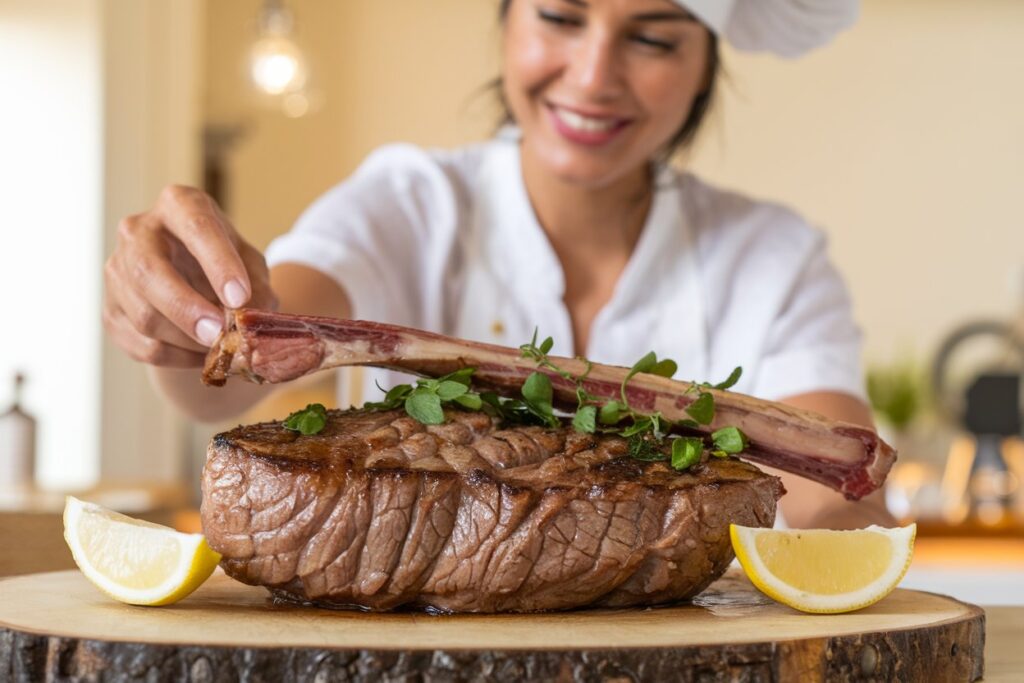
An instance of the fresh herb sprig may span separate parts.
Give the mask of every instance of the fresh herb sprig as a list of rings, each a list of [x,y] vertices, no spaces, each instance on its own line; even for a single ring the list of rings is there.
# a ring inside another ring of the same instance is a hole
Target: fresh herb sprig
[[[402,406],[407,414],[424,424],[435,425],[444,423],[444,407],[456,405],[467,410],[484,412],[505,422],[517,424],[540,424],[554,428],[561,424],[553,411],[553,391],[548,376],[538,372],[531,375],[521,389],[523,399],[505,399],[492,392],[477,393],[471,390],[471,378],[476,368],[467,367],[439,378],[418,379],[415,386],[407,384],[398,385],[387,391],[383,401],[365,403],[364,408],[376,410],[390,410]]]
[[[470,410],[481,410],[485,404],[482,395],[470,390],[471,377],[476,368],[467,367],[441,377],[418,379],[415,387],[408,384],[398,385],[387,391],[383,401],[374,403],[366,403],[364,407],[369,409],[388,410],[402,406],[409,415],[424,424],[433,425],[441,424],[445,421],[443,405],[455,404]]]
[[[653,351],[646,354],[632,366],[620,385],[619,398],[606,400],[594,396],[587,392],[583,383],[593,365],[584,358],[577,358],[587,364],[583,375],[573,375],[556,365],[548,356],[553,344],[552,338],[548,337],[538,345],[536,330],[530,342],[519,347],[523,356],[532,359],[542,368],[548,368],[575,385],[578,404],[573,420],[573,426],[578,431],[588,433],[616,433],[629,439],[629,452],[633,458],[641,460],[669,460],[675,469],[686,469],[699,461],[704,449],[704,440],[700,437],[680,437],[672,435],[671,457],[667,456],[661,450],[661,445],[674,427],[695,428],[713,423],[715,412],[714,395],[706,389],[725,390],[735,385],[743,373],[740,367],[735,368],[725,381],[713,385],[707,382],[691,384],[688,393],[696,393],[697,397],[686,407],[687,419],[674,422],[667,419],[659,412],[643,413],[629,403],[627,385],[637,375],[643,373],[671,378],[679,368],[673,359],[659,359]],[[745,435],[736,427],[727,427],[712,433],[712,455],[721,457],[742,452],[747,443]],[[620,426],[627,419],[629,424]]]
[[[630,404],[627,385],[637,374],[650,374],[670,378],[678,371],[678,364],[669,358],[659,359],[653,351],[646,354],[631,367],[621,384],[617,398],[599,397],[587,392],[584,383],[593,366],[587,358],[577,357],[585,366],[583,373],[576,375],[557,365],[548,355],[555,344],[550,336],[539,342],[536,330],[530,342],[520,346],[521,355],[536,362],[538,370],[529,375],[521,388],[521,398],[503,398],[492,392],[477,393],[471,390],[471,378],[476,368],[464,368],[439,378],[419,379],[415,386],[406,384],[396,386],[387,391],[383,401],[364,405],[370,409],[394,409],[402,406],[409,415],[426,425],[444,423],[444,405],[458,406],[464,409],[482,411],[507,423],[541,425],[556,429],[562,423],[553,408],[553,388],[550,376],[539,370],[548,370],[575,386],[577,404],[571,423],[578,432],[616,434],[628,439],[628,452],[634,459],[646,461],[668,461],[675,470],[686,470],[700,461],[705,450],[715,457],[725,457],[741,453],[747,446],[747,437],[736,427],[725,427],[712,432],[710,448],[702,436],[681,436],[671,432],[679,427],[693,429],[712,424],[715,414],[714,396],[708,389],[726,390],[736,384],[743,371],[738,367],[721,384],[693,383],[687,391],[697,396],[685,409],[688,418],[677,421],[668,420],[660,412],[644,413]],[[671,441],[670,454],[665,452],[666,443]]]
[[[285,419],[284,424],[285,428],[308,436],[320,433],[326,424],[327,415],[325,406],[319,403],[309,404],[303,409],[292,413]]]

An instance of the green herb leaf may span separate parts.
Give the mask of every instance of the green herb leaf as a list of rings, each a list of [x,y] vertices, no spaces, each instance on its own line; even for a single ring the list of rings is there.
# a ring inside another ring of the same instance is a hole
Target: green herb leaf
[[[474,367],[465,367],[439,378],[440,382],[448,381],[457,382],[468,387],[471,381],[471,377],[477,369]]]
[[[674,375],[678,368],[676,362],[671,359],[663,359],[656,363],[649,371],[649,373],[663,377],[670,378]]]
[[[521,392],[528,405],[538,411],[542,417],[547,417],[553,414],[552,402],[553,398],[553,391],[550,379],[547,375],[539,372],[533,372],[524,383]]]
[[[623,404],[615,400],[611,400],[601,406],[598,421],[603,425],[613,425],[619,422],[621,418],[621,414],[624,408]]]
[[[326,408],[321,404],[317,403],[307,405],[305,409],[292,413],[284,420],[284,427],[290,430],[299,432],[304,435],[313,435],[319,433],[325,426],[327,417]]]
[[[701,425],[709,425],[713,420],[715,411],[713,394],[705,392],[701,392],[696,400],[691,403],[684,411]]]
[[[695,428],[699,427],[699,423],[692,419],[683,419],[675,423],[677,426],[689,428]]]
[[[639,417],[634,417],[634,421],[632,425],[623,430],[620,434],[624,437],[630,437],[652,430],[652,421],[650,416],[641,416]]]
[[[679,470],[684,470],[690,468],[699,461],[703,450],[703,440],[698,437],[681,437],[673,440],[672,445],[672,451],[671,464],[674,469]]]
[[[438,386],[436,392],[439,398],[443,401],[450,401],[464,394],[468,391],[467,385],[451,380],[443,380]]]
[[[578,409],[573,419],[573,426],[577,431],[585,433],[594,433],[596,429],[596,418],[597,410],[595,406],[589,405]]]
[[[727,458],[729,454],[723,450],[717,449],[711,451],[711,455],[717,458]]]
[[[413,386],[406,384],[402,384],[394,387],[387,392],[384,400],[387,403],[391,403],[404,400],[413,390]]]
[[[723,451],[728,454],[737,454],[742,452],[748,445],[748,440],[745,434],[735,426],[730,426],[714,431],[711,436],[713,442],[718,449]]]
[[[551,404],[553,396],[553,391],[550,379],[547,375],[539,372],[532,372],[524,383],[521,392],[523,396],[528,402],[535,403],[544,403]]]
[[[540,344],[540,352],[545,355],[550,352],[553,347],[554,343],[552,337],[548,337]]]
[[[737,383],[742,374],[742,367],[737,366],[732,372],[726,380],[718,384],[714,385],[715,389],[723,390],[728,389]]]
[[[656,354],[653,351],[649,352],[634,364],[631,368],[628,377],[629,378],[638,373],[649,373],[656,366],[657,362]]]
[[[421,387],[413,391],[405,401],[405,409],[408,414],[423,424],[442,424],[444,420],[444,415],[439,397],[436,393],[425,388]]]
[[[480,397],[483,403],[497,409],[501,409],[501,401],[499,396],[494,391],[489,391],[480,393]]]
[[[454,401],[460,405],[470,410],[478,411],[482,409],[483,403],[481,396],[474,393],[469,392],[455,397]]]

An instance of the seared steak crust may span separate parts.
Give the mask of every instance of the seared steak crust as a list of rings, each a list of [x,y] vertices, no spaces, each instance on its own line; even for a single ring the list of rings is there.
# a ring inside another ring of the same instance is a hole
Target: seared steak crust
[[[621,606],[658,604],[694,596],[720,575],[733,557],[728,532],[728,523],[767,526],[773,523],[776,501],[783,491],[780,481],[739,460],[711,458],[687,472],[675,472],[663,462],[641,462],[628,456],[626,440],[615,436],[590,436],[564,428],[521,427],[501,429],[485,414],[449,410],[446,425],[425,426],[399,411],[330,411],[326,429],[314,436],[301,436],[276,422],[240,427],[214,437],[203,476],[202,523],[211,547],[224,555],[221,564],[229,575],[246,583],[265,586],[280,597],[330,606],[384,610],[401,607],[459,612],[540,611],[591,605]]]

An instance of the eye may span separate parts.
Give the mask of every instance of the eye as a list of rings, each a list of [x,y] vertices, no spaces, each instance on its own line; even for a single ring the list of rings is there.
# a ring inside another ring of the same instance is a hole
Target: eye
[[[662,52],[666,53],[675,50],[677,46],[676,42],[664,40],[648,36],[638,34],[633,36],[632,39],[635,43],[652,49],[658,52]]]
[[[538,15],[541,20],[558,26],[578,26],[582,25],[582,20],[574,16],[563,14],[549,10],[542,9],[538,9]]]

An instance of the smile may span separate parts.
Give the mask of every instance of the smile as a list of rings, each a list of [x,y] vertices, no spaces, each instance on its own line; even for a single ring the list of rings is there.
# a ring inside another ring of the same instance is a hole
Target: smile
[[[608,142],[631,122],[627,119],[612,117],[600,117],[584,115],[576,111],[553,105],[548,106],[554,128],[563,136],[573,142],[589,145],[600,145]]]

